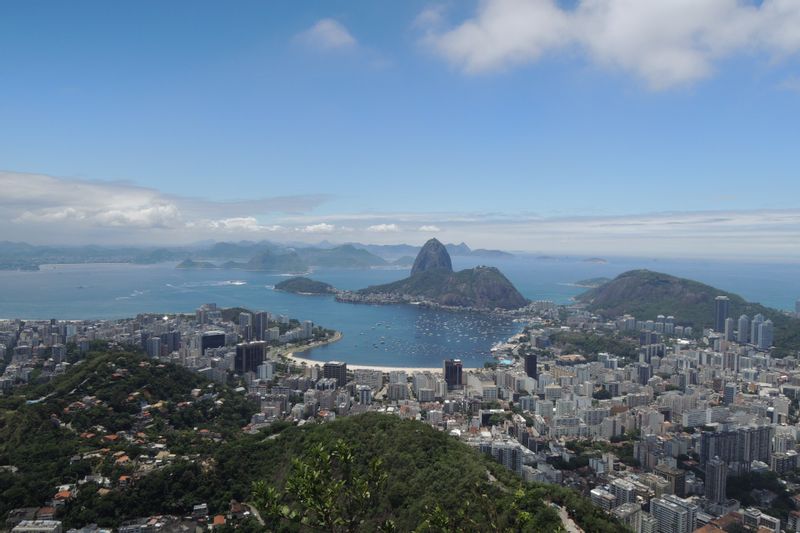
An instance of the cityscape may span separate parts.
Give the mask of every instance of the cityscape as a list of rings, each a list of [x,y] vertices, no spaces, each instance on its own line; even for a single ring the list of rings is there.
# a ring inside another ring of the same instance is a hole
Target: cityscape
[[[169,2],[8,0],[0,3],[0,484],[0,533],[800,533],[800,186],[797,125],[800,120],[800,0],[446,0],[286,2],[175,0]]]

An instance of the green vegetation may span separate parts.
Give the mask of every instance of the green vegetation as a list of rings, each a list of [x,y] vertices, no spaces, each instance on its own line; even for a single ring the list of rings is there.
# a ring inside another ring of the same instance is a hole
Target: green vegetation
[[[587,531],[619,531],[619,525],[571,490],[556,486],[526,485],[508,470],[460,442],[421,423],[373,413],[369,413],[318,426],[285,429],[275,440],[257,439],[263,444],[257,445],[250,439],[237,441],[237,453],[246,453],[253,459],[250,465],[237,464],[231,478],[237,480],[233,490],[247,490],[238,486],[240,481],[256,478],[256,501],[270,515],[281,521],[286,529],[302,520],[315,525],[335,523],[335,527],[325,527],[330,531],[375,531],[393,528],[399,531],[557,531],[561,523],[547,501],[565,506],[576,521]],[[356,509],[357,524],[340,515],[342,506]]]
[[[729,478],[727,484],[727,494],[729,498],[734,498],[740,501],[743,507],[756,507],[769,514],[785,521],[788,517],[789,512],[794,509],[790,495],[783,483],[775,472],[752,472],[741,476]],[[771,493],[770,498],[774,497],[768,505],[762,505],[756,495],[760,491]]]
[[[46,385],[22,387],[15,395],[0,398],[0,465],[16,466],[18,472],[0,471],[0,517],[15,507],[42,505],[53,496],[57,485],[76,482],[88,474],[100,474],[115,480],[121,475],[133,474],[133,465],[153,452],[148,443],[160,443],[175,454],[203,454],[215,446],[213,437],[221,441],[239,435],[255,409],[244,397],[228,388],[210,383],[198,375],[174,365],[156,363],[137,354],[105,348],[104,352],[93,352],[63,376]],[[148,511],[152,500],[131,505],[125,492],[118,489],[104,497],[97,496],[97,486],[81,489],[80,506],[68,505],[63,516],[68,525],[80,525],[96,520],[112,526],[122,516],[136,516],[135,512]],[[185,468],[178,465],[145,476],[148,482],[157,483],[163,474],[173,468]],[[122,453],[131,460],[123,464],[116,461],[115,455]],[[195,397],[190,393],[199,388],[203,393]],[[167,498],[163,505],[176,505]]]
[[[612,279],[604,277],[598,277],[594,278],[591,278],[578,281],[574,283],[575,286],[589,288],[596,288],[608,283]]]
[[[420,272],[410,277],[388,284],[370,287],[360,290],[359,294],[400,294],[436,302],[440,305],[486,309],[502,308],[507,309],[516,309],[527,304],[527,300],[521,295],[510,281],[495,267],[477,267],[453,273],[443,269],[437,269]]]
[[[736,318],[745,313],[751,318],[758,313],[773,321],[775,328],[774,356],[781,357],[800,350],[800,321],[781,312],[756,303],[747,302],[740,296],[698,282],[648,270],[635,270],[621,274],[613,280],[597,288],[587,291],[577,298],[587,304],[590,311],[609,317],[631,314],[640,320],[655,319],[659,314],[673,315],[678,325],[690,325],[696,328],[708,327],[712,324],[714,313],[714,301],[717,296],[724,295],[730,299],[730,316]]]
[[[596,360],[598,354],[603,352],[630,360],[636,360],[638,356],[638,344],[631,339],[613,334],[605,334],[598,332],[565,331],[553,334],[549,337],[552,343],[566,353],[578,353],[590,360]]]
[[[303,277],[294,277],[281,282],[276,285],[274,289],[293,293],[310,294],[330,294],[336,291],[332,285],[322,282]]]
[[[67,528],[93,523],[110,528],[127,519],[158,514],[186,515],[196,503],[207,502],[212,515],[226,510],[231,500],[253,503],[260,508],[272,531],[293,531],[320,528],[330,531],[558,531],[562,523],[551,503],[563,506],[577,523],[587,531],[618,532],[621,526],[575,492],[558,486],[527,485],[501,465],[450,436],[422,423],[374,413],[344,418],[328,424],[297,427],[280,422],[254,435],[241,430],[255,408],[240,394],[174,365],[162,364],[136,354],[108,348],[92,354],[48,385],[22,387],[15,395],[0,399],[0,465],[14,465],[19,472],[0,470],[0,518],[14,507],[44,505],[59,484],[76,483],[92,473],[110,478],[110,491],[89,480],[58,514]],[[169,451],[171,458],[153,468],[155,450]],[[119,476],[131,476],[132,482],[123,484]]]

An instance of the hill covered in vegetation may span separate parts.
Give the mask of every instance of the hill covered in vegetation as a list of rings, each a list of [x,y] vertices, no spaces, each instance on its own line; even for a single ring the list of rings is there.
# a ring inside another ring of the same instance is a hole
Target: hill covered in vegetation
[[[335,292],[334,287],[329,284],[304,277],[295,277],[283,281],[275,285],[275,289],[288,292],[300,294],[331,294]]]
[[[369,287],[361,290],[356,293],[363,296],[378,295],[393,295],[401,298],[415,298],[433,302],[443,306],[466,307],[481,309],[515,309],[525,306],[528,302],[513,285],[497,268],[484,266],[453,272],[451,259],[447,250],[437,239],[431,239],[423,247],[416,259],[409,277],[392,283]]]
[[[226,512],[232,500],[249,503],[259,511],[264,523],[244,518],[241,531],[295,531],[321,528],[330,531],[558,531],[562,524],[554,504],[569,510],[570,516],[587,531],[620,531],[620,526],[584,498],[566,488],[525,483],[496,462],[450,436],[423,423],[375,413],[343,418],[331,423],[297,427],[281,421],[258,433],[245,433],[242,428],[257,407],[246,402],[244,395],[225,385],[214,384],[192,372],[111,347],[94,353],[48,385],[23,387],[0,401],[0,466],[13,467],[0,469],[0,520],[12,508],[43,505],[61,484],[79,488],[57,513],[66,528],[92,523],[114,528],[127,519],[163,514],[186,516],[197,503],[207,503],[211,514]]]
[[[780,356],[800,350],[800,321],[774,309],[755,303],[748,302],[740,296],[699,282],[647,270],[633,270],[619,275],[614,279],[578,296],[578,300],[587,304],[590,311],[612,318],[624,314],[630,314],[641,320],[655,319],[659,314],[674,315],[677,324],[690,325],[696,328],[711,327],[714,315],[714,301],[717,296],[727,296],[730,300],[730,317],[737,318],[744,313],[751,318],[758,313],[773,321],[775,328],[775,354]]]
[[[77,483],[88,476],[106,477],[112,490],[100,498],[100,485],[92,481],[81,488],[77,500],[87,500],[76,507],[69,501],[61,516],[69,527],[97,521],[111,526],[152,506],[154,502],[133,505],[128,489],[121,486],[120,480],[140,478],[156,482],[161,474],[184,462],[187,456],[203,456],[216,441],[223,442],[239,434],[257,408],[230,387],[212,383],[199,375],[177,366],[150,360],[139,354],[112,348],[103,348],[76,364],[65,374],[45,385],[21,387],[13,395],[0,397],[0,466],[10,467],[0,469],[0,518],[13,508],[42,506],[53,497],[58,486]]]

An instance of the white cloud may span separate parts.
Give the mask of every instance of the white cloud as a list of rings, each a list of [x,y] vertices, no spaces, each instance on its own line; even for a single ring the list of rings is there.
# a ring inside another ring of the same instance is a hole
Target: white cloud
[[[419,227],[418,231],[423,232],[431,232],[436,233],[441,232],[441,230],[438,226],[432,225],[424,225],[420,227]]]
[[[366,230],[370,232],[385,233],[395,233],[400,231],[399,225],[395,224],[379,224],[375,225],[367,226]]]
[[[327,18],[318,21],[310,28],[297,35],[297,39],[306,44],[313,47],[323,49],[346,49],[356,47],[357,41],[347,29],[346,27],[334,19]]]
[[[327,223],[317,223],[319,224],[308,225],[297,229],[301,232],[304,233],[330,234],[336,230],[335,226]]]
[[[774,59],[796,54],[800,49],[800,2],[793,0],[765,0],[759,5],[737,0],[580,0],[574,9],[561,8],[556,0],[484,0],[474,17],[447,31],[429,31],[422,40],[447,60],[465,72],[472,74],[504,69],[539,60],[543,56],[577,49],[597,65],[628,71],[645,81],[651,88],[660,89],[691,83],[711,75],[717,62],[736,53],[762,53]]]
[[[208,221],[208,227],[212,229],[216,229],[235,232],[275,232],[285,229],[279,225],[260,225],[255,217],[234,217],[224,219],[212,220]]]
[[[155,230],[181,240],[189,231],[231,232],[235,231],[258,232],[276,232],[285,229],[276,224],[267,225],[259,223],[256,215],[287,213],[301,213],[314,208],[327,199],[322,196],[293,196],[220,202],[166,195],[157,190],[128,183],[69,179],[37,174],[0,172],[0,228],[9,228],[15,238],[41,240],[41,236],[67,241],[82,240],[89,231],[98,240],[125,242],[130,240],[131,232]]]

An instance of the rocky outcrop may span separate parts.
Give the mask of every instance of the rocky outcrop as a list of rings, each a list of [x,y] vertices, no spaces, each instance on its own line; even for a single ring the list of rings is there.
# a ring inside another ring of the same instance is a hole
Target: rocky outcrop
[[[435,270],[441,270],[452,273],[453,272],[451,258],[445,246],[437,239],[433,238],[426,242],[418,254],[411,270],[411,276],[424,272]]]
[[[362,297],[369,297],[377,295],[386,295],[397,301],[420,300],[444,306],[489,310],[498,309],[517,309],[526,305],[527,301],[514,286],[497,268],[484,266],[453,272],[450,256],[445,247],[436,238],[427,242],[417,257],[409,277],[399,281],[383,285],[369,287],[357,292]]]

